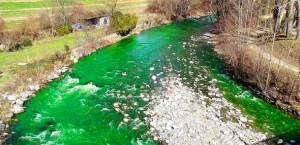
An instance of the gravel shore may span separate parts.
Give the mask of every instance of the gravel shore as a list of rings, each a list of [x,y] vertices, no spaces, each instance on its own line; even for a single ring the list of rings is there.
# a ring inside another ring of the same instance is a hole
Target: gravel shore
[[[153,136],[154,140],[159,140],[171,145],[177,145],[188,144],[193,145],[198,144],[225,145],[229,145],[252,144],[260,141],[266,139],[267,134],[257,132],[248,124],[251,124],[251,120],[242,115],[240,110],[237,109],[222,97],[215,98],[203,96],[201,92],[198,93],[187,87],[182,84],[180,78],[173,75],[161,80],[162,87],[160,87],[152,97],[152,101],[146,113],[150,116],[147,121],[151,124],[150,132]],[[212,80],[211,91],[219,89],[213,89],[216,80]],[[222,94],[215,92],[211,92],[212,93],[219,94],[215,96],[222,96]],[[236,118],[236,121],[233,121],[229,118]]]

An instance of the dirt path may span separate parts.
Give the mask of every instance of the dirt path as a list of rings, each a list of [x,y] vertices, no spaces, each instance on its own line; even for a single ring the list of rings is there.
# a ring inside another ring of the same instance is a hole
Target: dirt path
[[[272,63],[277,65],[278,66],[288,69],[297,73],[300,71],[300,68],[290,64],[283,60],[281,60],[273,55],[272,57],[270,54],[271,53],[265,52],[263,51],[265,50],[261,50],[262,56],[264,58],[269,61],[270,59],[272,62]],[[259,53],[261,48],[259,46],[251,44],[249,44],[247,48],[251,50],[252,50],[258,54]]]

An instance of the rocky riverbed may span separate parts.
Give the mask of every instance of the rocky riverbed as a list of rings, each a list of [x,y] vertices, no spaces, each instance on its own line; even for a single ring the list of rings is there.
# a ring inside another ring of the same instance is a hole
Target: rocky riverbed
[[[248,118],[241,114],[241,111],[233,107],[233,105],[221,97],[215,97],[223,95],[221,93],[216,91],[214,84],[217,81],[212,79],[210,88],[211,92],[209,94],[214,97],[203,96],[201,92],[195,92],[190,88],[182,84],[180,78],[173,75],[160,80],[162,87],[156,91],[152,97],[151,96],[152,101],[149,108],[146,112],[149,116],[148,121],[151,126],[150,132],[153,136],[154,140],[158,140],[168,143],[166,144],[177,145],[188,144],[192,145],[197,144],[210,144],[215,145],[224,144],[228,145],[247,144],[252,144],[258,142],[267,138],[267,134],[256,132],[251,126],[251,119]]]

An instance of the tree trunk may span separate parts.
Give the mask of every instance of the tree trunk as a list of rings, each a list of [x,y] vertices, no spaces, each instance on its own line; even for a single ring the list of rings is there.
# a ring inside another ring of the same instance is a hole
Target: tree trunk
[[[294,4],[295,0],[289,0],[287,12],[287,21],[286,34],[286,38],[290,38],[291,36],[293,21],[293,12]]]
[[[297,0],[297,35],[296,39],[299,40],[300,40],[300,0]]]
[[[280,7],[277,5],[276,5],[273,10],[273,18],[274,24],[273,31],[276,32],[274,31],[278,28],[276,27],[281,25],[279,24],[280,25],[276,24],[280,21],[277,20],[280,19],[280,15],[279,10],[280,12]]]

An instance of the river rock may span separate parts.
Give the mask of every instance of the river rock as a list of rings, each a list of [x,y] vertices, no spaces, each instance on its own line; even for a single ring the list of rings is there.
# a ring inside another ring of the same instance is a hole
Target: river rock
[[[18,98],[17,95],[14,94],[12,95],[7,96],[7,99],[10,101],[14,101]]]
[[[158,78],[154,75],[150,78],[152,78],[152,80],[156,80]]]
[[[283,142],[282,138],[281,140],[280,138],[277,142],[277,144],[282,144]]]
[[[40,87],[38,84],[34,86],[34,90],[37,91],[41,88]]]
[[[12,109],[13,113],[18,114],[23,112],[24,110],[24,108],[22,106],[18,105],[14,104],[16,105],[13,105]]]
[[[294,143],[293,144],[297,142],[294,140],[290,140],[290,143]]]
[[[60,134],[60,131],[53,131],[50,136],[52,136],[50,137],[56,136]]]
[[[19,99],[17,99],[16,102],[17,105],[22,106],[23,106],[24,102],[23,100]]]
[[[34,91],[35,90],[35,86],[33,85],[29,85],[28,87],[30,91]]]
[[[243,117],[241,117],[240,120],[242,122],[247,122],[248,121],[247,118]]]

